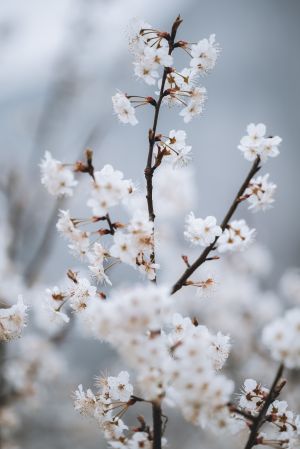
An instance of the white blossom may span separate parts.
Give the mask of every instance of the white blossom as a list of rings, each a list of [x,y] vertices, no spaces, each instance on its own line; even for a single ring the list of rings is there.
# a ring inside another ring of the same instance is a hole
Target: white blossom
[[[235,220],[229,223],[229,224],[218,239],[218,251],[221,252],[241,250],[245,249],[253,240],[255,233],[255,229],[250,229],[243,218],[242,220]]]
[[[23,299],[21,295],[19,295],[18,300],[16,304],[10,307],[0,309],[0,340],[11,340],[19,337],[23,329],[26,325],[27,312],[28,306],[24,305]]]
[[[249,208],[255,212],[261,210],[265,210],[270,208],[275,201],[273,197],[275,193],[277,186],[273,183],[268,181],[269,174],[263,176],[259,176],[251,180],[249,186],[245,191],[245,195],[248,196],[247,200],[250,204]]]
[[[252,379],[246,379],[244,382],[243,390],[239,400],[239,404],[241,408],[246,410],[249,412],[254,414],[260,411],[260,409],[264,403],[269,391],[265,388]]]
[[[285,314],[284,317],[277,319],[266,326],[263,331],[262,336],[262,340],[264,344],[271,352],[272,357],[277,361],[281,361],[288,368],[300,368],[300,308],[289,309]]]
[[[94,180],[92,181],[91,198],[88,200],[87,205],[92,208],[93,214],[100,217],[107,214],[109,209],[123,201],[133,190],[133,185],[131,181],[123,179],[123,172],[116,170],[115,171],[111,165],[105,165],[101,171],[94,171]]]
[[[133,386],[129,382],[129,375],[127,371],[121,371],[116,378],[111,376],[107,377],[107,382],[110,393],[112,400],[124,402],[128,402],[133,392]]]
[[[73,310],[80,312],[88,307],[88,301],[95,296],[97,291],[96,287],[91,285],[88,279],[84,278],[77,278],[75,283],[72,286],[69,291],[70,299],[70,304]]]
[[[242,138],[238,147],[242,152],[247,160],[252,161],[256,159],[259,156],[262,162],[266,161],[268,157],[276,157],[279,153],[278,147],[282,140],[279,136],[265,138],[266,128],[264,124],[260,123],[256,125],[252,123],[247,126],[247,135]]]
[[[51,195],[58,196],[73,196],[73,188],[77,185],[77,181],[74,178],[74,172],[61,162],[53,158],[50,152],[46,151],[43,159],[40,164],[41,174],[41,181]]]
[[[192,212],[186,217],[186,222],[184,235],[186,239],[195,245],[208,246],[214,242],[215,238],[220,236],[222,233],[221,227],[217,225],[217,221],[215,217],[209,216],[204,219],[200,218],[195,218],[194,213]]]
[[[123,123],[128,123],[134,126],[138,123],[138,121],[135,115],[135,110],[133,106],[131,105],[130,101],[125,94],[121,92],[117,92],[112,98],[113,107],[114,111],[118,116],[119,120]]]
[[[190,64],[192,68],[196,68],[201,74],[205,74],[214,68],[219,52],[219,45],[215,41],[215,34],[211,34],[208,39],[204,39],[200,40],[197,44],[193,44],[191,50],[191,54],[192,58]]]

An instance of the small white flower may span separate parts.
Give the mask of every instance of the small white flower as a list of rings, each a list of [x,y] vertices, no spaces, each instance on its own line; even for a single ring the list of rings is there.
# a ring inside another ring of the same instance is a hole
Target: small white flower
[[[159,78],[159,75],[156,69],[156,65],[151,60],[145,59],[143,59],[139,61],[134,63],[134,72],[136,76],[142,79],[149,85],[155,85],[157,78]]]
[[[75,410],[86,416],[88,416],[93,417],[96,409],[97,403],[96,397],[95,396],[91,390],[89,388],[85,393],[82,386],[83,385],[79,385],[77,390],[74,393],[75,398],[74,401],[74,406]]]
[[[129,123],[134,126],[139,122],[136,118],[135,114],[135,110],[131,104],[129,99],[127,98],[125,94],[121,92],[117,92],[112,98],[113,106],[115,112],[118,116],[119,120],[123,123]]]
[[[111,376],[107,378],[107,383],[109,390],[111,399],[114,400],[124,402],[128,402],[133,392],[133,386],[129,382],[129,373],[126,371],[121,371],[116,378]]]
[[[126,234],[119,230],[115,232],[113,237],[114,243],[111,247],[109,251],[112,257],[119,258],[121,261],[130,265],[134,265],[135,261],[136,253],[132,243],[132,239],[130,235]]]
[[[77,185],[77,182],[74,178],[74,174],[69,168],[64,165],[59,161],[53,158],[50,152],[46,151],[43,159],[40,164],[41,174],[41,181],[51,195],[58,196],[73,196],[73,187]]]
[[[183,108],[179,114],[181,116],[182,116],[185,123],[189,123],[192,119],[195,116],[201,114],[203,109],[202,104],[202,102],[191,100],[185,108]]]
[[[226,229],[222,233],[218,240],[218,251],[221,252],[241,250],[245,249],[253,240],[255,233],[255,229],[250,229],[244,220],[235,220],[230,222]]]
[[[262,336],[262,340],[264,344],[271,352],[273,359],[283,362],[287,368],[300,368],[300,308],[295,308],[287,311],[283,317],[276,320],[267,325],[263,330]]]
[[[152,443],[149,439],[148,433],[144,432],[135,432],[129,441],[128,444],[129,449],[151,449],[152,447]]]
[[[19,294],[17,304],[14,305],[8,308],[4,308],[0,309],[0,340],[11,340],[19,337],[23,329],[26,325],[27,312],[28,306],[24,305],[23,298]]]
[[[254,213],[260,210],[266,210],[270,208],[275,201],[273,197],[275,193],[277,186],[273,183],[268,181],[269,174],[265,174],[267,175],[262,176],[252,179],[248,187],[245,191],[245,195],[248,196],[247,200],[250,204],[249,209],[253,210]]]
[[[59,218],[56,225],[57,230],[65,237],[69,239],[72,239],[74,231],[76,229],[72,220],[70,216],[70,214],[69,210],[60,210],[59,213]]]
[[[69,293],[70,297],[70,302],[71,306],[74,310],[78,312],[83,310],[87,308],[89,300],[95,296],[97,291],[96,287],[91,285],[88,279],[84,278],[77,278],[77,282],[73,284],[73,285],[70,289]]]
[[[266,131],[266,127],[264,124],[260,123],[256,125],[252,123],[247,126],[247,135],[242,138],[238,147],[243,153],[245,158],[250,161],[253,161],[259,156],[262,162],[266,161],[268,157],[276,157],[279,153],[278,147],[282,140],[279,136],[265,138]]]
[[[263,404],[267,394],[268,394],[268,390],[260,385],[253,379],[246,379],[244,382],[243,391],[240,397],[239,403],[240,407],[247,410],[251,413],[258,412]]]
[[[94,179],[92,182],[91,198],[88,200],[87,205],[92,208],[93,214],[100,217],[106,215],[109,209],[110,208],[125,200],[134,189],[132,181],[123,179],[123,172],[116,170],[109,164],[104,166],[102,170],[94,172]]]
[[[191,67],[196,69],[202,74],[208,73],[210,71],[214,68],[219,52],[219,45],[215,41],[215,36],[213,33],[208,39],[204,39],[200,40],[197,44],[192,44],[191,54],[192,58],[190,63]]]

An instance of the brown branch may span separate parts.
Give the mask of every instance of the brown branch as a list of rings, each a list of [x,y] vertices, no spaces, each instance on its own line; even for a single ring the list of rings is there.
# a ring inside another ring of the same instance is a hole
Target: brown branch
[[[153,201],[153,176],[156,166],[152,166],[153,152],[154,149],[156,132],[158,121],[162,101],[165,95],[165,85],[169,68],[165,67],[164,69],[160,91],[159,97],[157,102],[155,105],[155,110],[152,128],[149,131],[149,145],[147,161],[146,167],[144,172],[145,174],[147,194],[146,195],[148,209],[149,219],[150,221],[154,222],[155,216]],[[169,45],[169,54],[170,56],[174,48],[174,42],[178,28],[182,21],[179,15],[173,23],[171,34],[168,39]],[[153,244],[153,249],[152,253],[150,257],[152,263],[155,263],[155,255],[154,242]]]
[[[115,231],[114,227],[109,214],[107,213],[105,217],[108,225],[109,227],[109,228],[111,235],[114,235]]]
[[[277,398],[281,390],[285,384],[285,380],[281,382],[282,373],[283,375],[284,366],[285,365],[281,364],[278,369],[274,380],[268,395],[258,415],[253,422],[248,440],[246,444],[244,449],[251,449],[254,445],[258,444],[256,440],[257,440],[257,436],[260,429],[265,420],[265,417],[269,407],[273,401]]]
[[[255,420],[255,417],[249,413],[242,409],[238,408],[235,404],[231,403],[229,403],[227,404],[230,412],[233,413],[237,414],[243,417],[249,421],[252,422]]]
[[[153,430],[153,442],[152,449],[161,449],[162,445],[161,443],[162,437],[162,430],[163,432],[162,423],[162,409],[160,403],[157,403],[153,402],[152,407]]]
[[[214,250],[219,237],[217,236],[214,241],[214,242],[204,249],[200,256],[188,267],[182,275],[172,287],[171,294],[175,293],[183,287],[188,279],[207,259],[210,252]],[[245,180],[239,190],[234,200],[224,218],[221,224],[222,231],[224,231],[237,208],[240,202],[240,198],[244,193],[254,175],[260,170],[260,159],[261,158],[257,157],[254,162]]]

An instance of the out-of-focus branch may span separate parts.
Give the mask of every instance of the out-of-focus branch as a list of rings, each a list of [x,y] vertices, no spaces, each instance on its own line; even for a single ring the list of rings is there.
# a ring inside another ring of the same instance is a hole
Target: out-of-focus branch
[[[53,239],[53,231],[57,218],[58,210],[62,207],[64,203],[64,199],[58,199],[55,204],[53,208],[50,216],[47,222],[42,238],[38,247],[31,260],[27,266],[24,273],[24,280],[28,286],[32,286],[37,279],[40,272],[43,266],[43,262],[44,262],[49,252]]]

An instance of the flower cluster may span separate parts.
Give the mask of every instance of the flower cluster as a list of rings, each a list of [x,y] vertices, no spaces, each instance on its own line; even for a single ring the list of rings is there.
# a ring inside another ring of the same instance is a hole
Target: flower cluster
[[[129,374],[125,371],[121,371],[117,377],[110,376],[97,378],[96,385],[98,391],[94,394],[90,388],[86,392],[80,384],[74,395],[74,406],[77,411],[83,415],[95,419],[112,447],[131,447],[131,445],[127,445],[130,439],[129,435],[124,435],[129,429],[124,423],[121,418],[127,410],[135,401],[132,397],[133,387],[129,382]]]
[[[276,448],[289,449],[293,449],[299,447],[300,439],[300,415],[296,415],[288,409],[288,403],[285,401],[280,401],[276,399],[271,403],[266,412],[263,423],[264,426],[262,431],[260,431],[256,438],[256,443]],[[246,379],[244,383],[244,388],[239,401],[239,405],[244,412],[249,414],[250,416],[257,417],[263,408],[269,394],[269,390],[263,387],[254,380],[252,379]]]
[[[93,299],[101,297],[101,293],[97,292],[97,288],[91,284],[88,278],[78,277],[77,274],[69,270],[68,275],[72,282],[71,286],[65,290],[55,287],[52,290],[47,288],[44,300],[44,308],[48,315],[48,320],[55,322],[60,322],[68,323],[71,319],[64,311],[67,305],[71,308],[73,312],[77,312],[79,313],[85,310]]]
[[[166,33],[160,32],[152,28],[152,26],[140,20],[135,19],[130,23],[129,36],[129,47],[134,56],[134,72],[136,76],[144,80],[149,85],[154,85],[159,77],[159,73],[158,70],[160,66],[171,67],[173,63],[173,58],[169,52],[168,36]]]
[[[256,125],[252,123],[247,126],[247,135],[242,138],[238,147],[242,152],[247,160],[252,161],[259,157],[262,162],[264,162],[270,157],[275,157],[279,155],[279,150],[278,148],[282,140],[279,136],[269,137],[265,137],[266,131],[266,127],[264,124],[260,123]]]
[[[134,214],[127,227],[125,232],[122,230],[117,230],[112,237],[114,242],[109,251],[110,255],[125,263],[138,268],[140,272],[145,273],[150,280],[155,279],[155,270],[159,268],[159,265],[152,262],[151,259],[151,254],[153,250],[153,222],[149,221],[147,213],[137,210]]]
[[[185,123],[190,122],[193,117],[201,113],[206,96],[206,89],[198,84],[200,75],[206,74],[214,68],[219,52],[219,46],[215,41],[215,34],[192,44],[184,41],[177,41],[176,46],[169,33],[159,31],[143,21],[133,20],[130,27],[129,36],[129,47],[134,56],[134,72],[137,77],[144,80],[149,86],[158,83],[159,90],[157,94],[160,98],[159,102],[165,104],[183,106],[180,113]],[[133,108],[148,104],[157,107],[157,101],[153,98],[125,94],[121,92],[112,97],[114,110],[121,122],[135,125],[137,121]],[[191,58],[189,67],[179,70],[175,69],[172,53],[175,48],[183,49]],[[179,162],[185,161],[189,150],[185,148],[186,153],[182,150]],[[164,75],[160,77],[159,68],[164,67]]]
[[[176,405],[186,420],[198,426],[216,429],[228,429],[233,432],[249,427],[262,410],[270,392],[252,379],[246,379],[238,408],[231,408],[230,398],[234,390],[234,382],[220,372],[229,356],[231,345],[229,335],[220,332],[217,324],[222,318],[217,306],[212,305],[213,333],[194,314],[197,305],[193,304],[193,315],[171,298],[171,294],[188,285],[196,287],[200,297],[213,290],[216,283],[213,274],[201,275],[201,280],[193,281],[190,277],[201,264],[221,257],[209,255],[217,249],[220,253],[242,251],[254,240],[255,229],[250,229],[244,219],[234,220],[233,215],[240,202],[247,201],[253,211],[264,210],[273,205],[276,186],[268,180],[269,174],[253,178],[268,157],[278,156],[279,137],[266,137],[265,124],[250,124],[247,128],[248,135],[242,138],[239,148],[247,159],[253,162],[253,166],[222,222],[218,226],[216,217],[197,218],[192,211],[185,219],[184,237],[194,246],[205,248],[194,264],[190,265],[188,256],[181,256],[188,268],[172,288],[151,283],[107,292],[98,291],[89,278],[69,269],[70,286],[48,290],[44,305],[50,319],[63,325],[70,321],[69,310],[75,315],[85,333],[112,345],[135,374],[139,396],[134,396],[128,373],[123,371],[116,377],[107,377],[98,379],[95,392],[80,385],[75,393],[75,410],[96,420],[111,446],[117,449],[155,448],[155,423],[152,428],[140,417],[140,427],[130,430],[122,420],[124,413],[138,401],[147,402],[160,409],[164,405]],[[70,251],[88,265],[91,276],[98,282],[112,285],[107,270],[118,263],[124,263],[137,269],[151,280],[155,280],[158,267],[155,243],[157,232],[153,222],[161,201],[161,208],[168,212],[171,203],[185,203],[180,180],[185,179],[184,169],[175,170],[187,164],[190,159],[191,150],[185,130],[172,129],[169,133],[157,132],[160,105],[177,105],[181,107],[180,115],[186,123],[202,112],[207,90],[199,85],[200,76],[209,73],[215,66],[219,51],[214,35],[195,43],[175,41],[176,31],[181,22],[179,16],[174,23],[171,33],[162,32],[139,20],[132,23],[129,41],[134,60],[134,74],[149,85],[158,86],[157,97],[130,95],[118,91],[112,98],[114,112],[122,123],[138,124],[135,114],[136,107],[150,104],[154,109],[153,126],[148,135],[149,149],[145,174],[147,186],[147,206],[142,194],[137,194],[133,183],[110,165],[105,165],[99,172],[93,169],[91,151],[87,152],[87,164],[80,162],[67,166],[54,160],[48,152],[42,164],[42,181],[51,193],[70,195],[75,184],[74,172],[88,173],[91,179],[87,203],[92,215],[84,219],[72,218],[69,211],[60,211],[57,229],[68,240]],[[264,328],[263,341],[271,350],[274,357],[291,367],[298,367],[300,350],[297,341],[300,325],[299,311]],[[242,275],[237,281],[223,265],[219,269],[226,280],[222,299],[225,304],[238,296],[238,314],[250,328],[257,316],[261,327],[266,314],[259,312],[278,302],[269,296],[253,311],[253,300],[260,291],[258,286]],[[296,420],[278,403],[273,401],[265,419],[290,443],[298,431]],[[173,53],[174,49],[182,49],[191,56],[190,66],[179,71],[174,66]],[[266,260],[254,251],[253,262],[244,261],[245,272],[249,273]],[[117,221],[111,217],[111,208],[124,205],[130,217]],[[236,317],[229,308],[230,318],[236,339],[241,338],[236,328]],[[158,167],[157,184],[153,185],[153,175]],[[171,234],[169,225],[165,229],[161,226],[162,233]],[[176,185],[173,191],[170,187],[170,178]],[[159,429],[158,439],[162,440],[163,430]],[[233,254],[230,263],[239,263]],[[167,190],[166,196],[160,194],[160,188]],[[172,162],[160,168],[162,161]],[[67,173],[65,181],[61,173],[64,169]],[[264,436],[260,433],[258,437],[264,442]]]
[[[276,319],[265,327],[262,334],[262,340],[264,344],[271,352],[272,357],[277,361],[281,361],[288,368],[300,368],[300,308],[295,308],[287,311],[283,318]]]
[[[105,165],[101,171],[94,172],[91,191],[91,198],[88,200],[87,205],[92,208],[92,211],[95,216],[101,216],[106,215],[109,209],[125,200],[133,191],[134,187],[131,180],[124,180],[122,171],[114,170],[111,165]]]
[[[29,308],[24,303],[21,295],[19,295],[18,300],[16,304],[10,307],[0,309],[0,340],[11,340],[19,337],[23,329],[26,325],[27,309]]]
[[[276,400],[270,405],[266,415],[266,421],[270,424],[269,428],[262,432],[260,432],[257,438],[258,443],[261,444],[273,447],[278,447],[286,449],[295,449],[299,447],[300,441],[300,415],[295,415],[292,411],[288,410],[288,402]]]
[[[187,165],[187,164],[191,158],[190,154],[192,146],[186,145],[186,132],[182,130],[171,130],[168,137],[157,136],[157,142],[155,148],[156,161],[161,160],[163,156],[168,156],[167,159],[171,161],[174,167]]]
[[[204,426],[209,425],[218,429],[222,420],[224,426],[231,426],[231,417],[226,406],[234,389],[234,383],[224,376],[217,373],[223,366],[229,354],[230,348],[229,337],[221,334],[212,335],[205,326],[194,324],[188,317],[184,318],[176,313],[173,318],[173,327],[169,335],[172,344],[171,348],[174,362],[170,365],[170,376],[171,384],[167,392],[168,397],[174,401],[181,410],[185,419],[196,425]]]
[[[53,342],[44,339],[35,333],[21,337],[15,344],[16,344],[14,353],[8,353],[8,360],[4,368],[4,378],[8,386],[20,400],[22,398],[35,403],[39,401],[39,395],[45,385],[53,383],[59,377],[64,373],[65,367],[65,361],[57,351]]]
[[[226,416],[230,422],[231,418],[226,406],[233,390],[233,382],[216,372],[221,369],[229,354],[230,348],[229,337],[220,333],[212,335],[205,326],[200,326],[187,317],[172,313],[173,306],[165,288],[153,286],[146,287],[137,287],[128,291],[115,292],[111,298],[103,302],[93,301],[82,316],[87,326],[97,338],[110,342],[122,356],[137,372],[137,382],[144,398],[151,401],[165,398],[178,406],[187,420],[203,427],[210,419],[217,425],[214,416]]]

